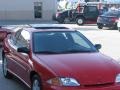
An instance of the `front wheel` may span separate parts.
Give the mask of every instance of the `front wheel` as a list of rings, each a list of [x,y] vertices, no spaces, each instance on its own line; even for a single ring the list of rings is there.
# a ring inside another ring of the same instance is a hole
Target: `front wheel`
[[[118,31],[120,32],[120,27],[118,27]]]
[[[84,18],[80,17],[76,18],[76,21],[77,25],[83,25],[84,23]]]
[[[4,56],[3,55],[2,67],[4,77],[9,79],[13,77],[12,76],[9,72],[8,69],[8,62],[6,57]]]
[[[41,85],[40,79],[38,75],[34,75],[32,79],[32,85],[31,90],[42,90]]]
[[[101,25],[98,25],[98,29],[103,29],[103,25],[99,24]]]

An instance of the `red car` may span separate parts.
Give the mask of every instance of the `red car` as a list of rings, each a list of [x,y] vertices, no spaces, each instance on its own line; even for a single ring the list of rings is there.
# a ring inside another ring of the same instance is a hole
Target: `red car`
[[[120,64],[118,63],[114,60],[100,53],[99,50],[102,47],[98,44],[94,46],[88,39],[79,32],[75,30],[67,29],[44,29],[24,28],[19,30],[18,29],[15,33],[9,34],[8,34],[4,41],[3,52],[2,50],[3,69],[3,73],[6,78],[11,78],[12,76],[16,76],[32,90],[120,90]]]
[[[0,25],[0,46],[1,46],[4,39],[7,35],[7,34],[11,33],[11,30],[10,29],[2,28]]]

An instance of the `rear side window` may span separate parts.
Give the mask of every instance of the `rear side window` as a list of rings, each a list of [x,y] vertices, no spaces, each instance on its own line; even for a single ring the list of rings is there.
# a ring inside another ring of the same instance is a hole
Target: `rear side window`
[[[16,45],[18,39],[22,30],[18,30],[16,33],[11,35],[10,38],[10,42],[14,45]]]
[[[115,11],[117,12],[113,11],[110,11],[112,12],[107,12],[103,15],[108,16],[114,16],[118,17],[120,14],[120,12]]]
[[[97,8],[95,7],[88,7],[88,11],[91,12],[96,12],[97,10]]]
[[[29,44],[30,36],[29,32],[28,32],[24,30],[20,33],[20,34],[17,40],[16,45],[18,47],[29,47]]]

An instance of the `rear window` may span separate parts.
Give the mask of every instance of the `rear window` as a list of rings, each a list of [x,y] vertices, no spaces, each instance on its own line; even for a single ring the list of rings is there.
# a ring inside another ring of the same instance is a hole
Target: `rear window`
[[[90,12],[94,12],[97,11],[97,7],[91,7],[93,6],[89,7],[88,8],[89,13]]]
[[[116,17],[120,16],[120,11],[110,11],[105,13],[102,15],[109,16],[116,16]]]

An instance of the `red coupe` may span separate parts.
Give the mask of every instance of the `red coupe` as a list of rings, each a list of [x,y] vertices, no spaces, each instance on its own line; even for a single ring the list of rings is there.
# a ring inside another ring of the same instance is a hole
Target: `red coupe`
[[[12,76],[16,76],[32,90],[120,90],[120,64],[111,58],[104,55],[99,52],[101,45],[98,44],[94,45],[84,36],[79,32],[75,30],[69,29],[42,29],[28,28],[25,28],[18,30],[14,33],[10,34],[8,34],[4,41],[4,42],[2,54],[3,65],[2,63],[3,69],[3,73],[6,78],[11,78]]]

